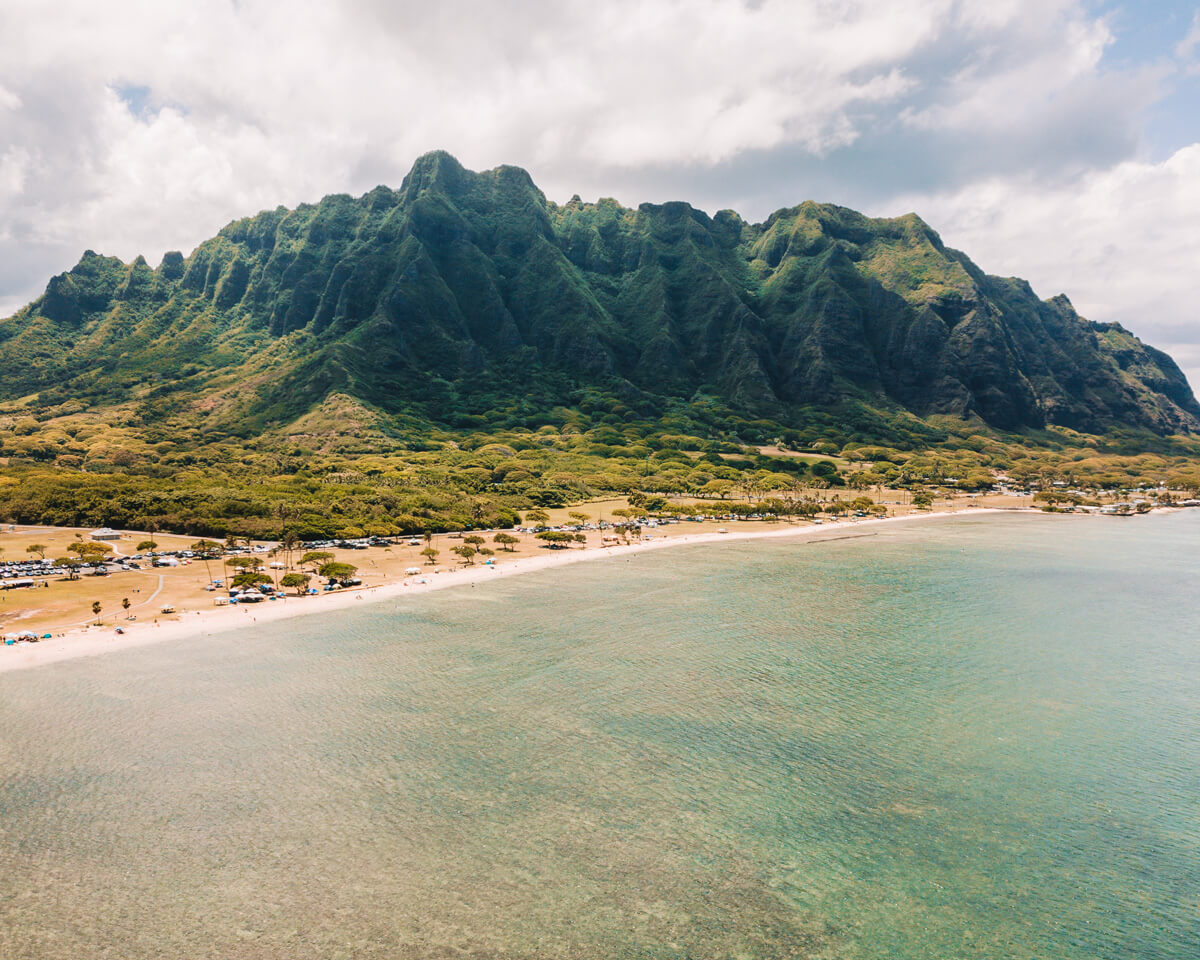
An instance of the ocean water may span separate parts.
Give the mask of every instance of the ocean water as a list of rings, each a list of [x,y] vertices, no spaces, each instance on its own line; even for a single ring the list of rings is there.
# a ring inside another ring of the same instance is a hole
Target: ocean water
[[[672,958],[1122,958],[1196,960],[1200,939],[1200,511],[1130,520],[983,515],[881,531],[843,530],[828,543],[732,542],[615,559],[227,635],[0,675],[0,957],[7,958]]]

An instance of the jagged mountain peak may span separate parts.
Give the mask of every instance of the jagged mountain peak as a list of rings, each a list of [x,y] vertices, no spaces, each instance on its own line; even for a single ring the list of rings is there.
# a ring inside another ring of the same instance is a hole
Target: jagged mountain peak
[[[173,384],[183,393],[231,390],[220,429],[267,429],[298,419],[338,391],[388,415],[439,418],[536,381],[567,404],[576,391],[595,388],[637,403],[664,404],[712,395],[747,415],[798,425],[817,410],[857,409],[975,418],[998,430],[1035,430],[1049,424],[1095,433],[1131,429],[1166,433],[1200,431],[1200,408],[1177,365],[1118,326],[1089,324],[1062,295],[1041,301],[1024,280],[988,276],[915,214],[880,220],[834,204],[806,201],[751,225],[731,210],[711,216],[683,201],[624,207],[610,199],[550,204],[526,171],[509,165],[474,173],[442,150],[420,156],[397,190],[382,185],[357,198],[337,194],[291,210],[281,207],[232,222],[186,257],[167,253],[156,270],[87,251],[75,268],[50,280],[45,295],[0,326],[5,395],[66,392],[101,402],[109,382],[136,393]],[[207,370],[209,383],[198,387],[178,371]]]

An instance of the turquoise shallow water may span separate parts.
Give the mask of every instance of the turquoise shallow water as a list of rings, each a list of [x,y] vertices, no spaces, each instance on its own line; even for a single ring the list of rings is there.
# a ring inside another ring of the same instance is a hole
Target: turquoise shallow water
[[[1200,511],[1130,520],[1006,516],[948,520],[827,543],[735,542],[606,561],[190,643],[153,647],[0,676],[0,958],[224,958],[495,957],[1198,958],[1200,953]]]

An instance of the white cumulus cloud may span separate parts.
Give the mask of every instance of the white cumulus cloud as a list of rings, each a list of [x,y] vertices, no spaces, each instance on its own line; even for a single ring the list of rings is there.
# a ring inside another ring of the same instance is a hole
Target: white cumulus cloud
[[[1112,27],[1082,0],[851,0],[531,0],[517,5],[471,0],[198,0],[187,4],[145,0],[8,0],[0,6],[0,312],[6,313],[42,290],[49,274],[69,267],[86,247],[128,258],[192,247],[229,220],[265,208],[398,183],[420,152],[445,147],[475,169],[507,162],[526,166],[551,197],[614,195],[626,203],[687,198],[710,210],[729,205],[754,218],[810,197],[883,211],[913,205],[991,270],[1008,264],[1046,289],[1064,289],[1101,317],[1155,299],[1152,317],[1144,309],[1125,318],[1131,327],[1191,343],[1190,314],[1176,301],[1179,256],[1153,237],[1149,216],[1114,205],[1181,195],[1194,171],[1184,151],[1158,166],[1139,158],[1142,115],[1172,81],[1168,67],[1107,69]],[[1077,223],[1081,238],[1040,250],[1055,223]],[[1197,46],[1190,33],[1175,52],[1180,71]],[[1096,248],[1121,252],[1121,257],[1097,260]],[[1104,216],[1103,196],[1123,215]],[[1111,270],[1116,260],[1139,281]]]

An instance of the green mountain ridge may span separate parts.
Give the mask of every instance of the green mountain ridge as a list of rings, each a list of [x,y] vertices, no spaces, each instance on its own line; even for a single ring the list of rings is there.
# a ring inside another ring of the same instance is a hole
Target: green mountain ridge
[[[540,423],[556,408],[586,409],[592,396],[618,421],[624,408],[646,416],[713,406],[797,432],[850,419],[858,437],[896,440],[936,434],[938,417],[966,419],[997,431],[1022,433],[1052,426],[1098,435],[1120,430],[1167,435],[1200,433],[1200,407],[1176,363],[1119,326],[1081,319],[1064,295],[1042,301],[1023,280],[988,276],[915,215],[875,220],[839,206],[806,202],[751,225],[729,210],[711,217],[683,202],[625,208],[613,201],[550,203],[523,169],[506,166],[475,174],[440,151],[420,157],[397,191],[381,186],[358,198],[338,194],[289,210],[282,207],[231,223],[187,256],[169,252],[155,269],[140,257],[129,264],[88,251],[75,268],[50,280],[43,296],[0,323],[0,402],[38,395],[37,406],[70,413],[136,402],[142,428],[189,429],[206,438],[372,430],[402,438],[432,424],[453,428]]]

